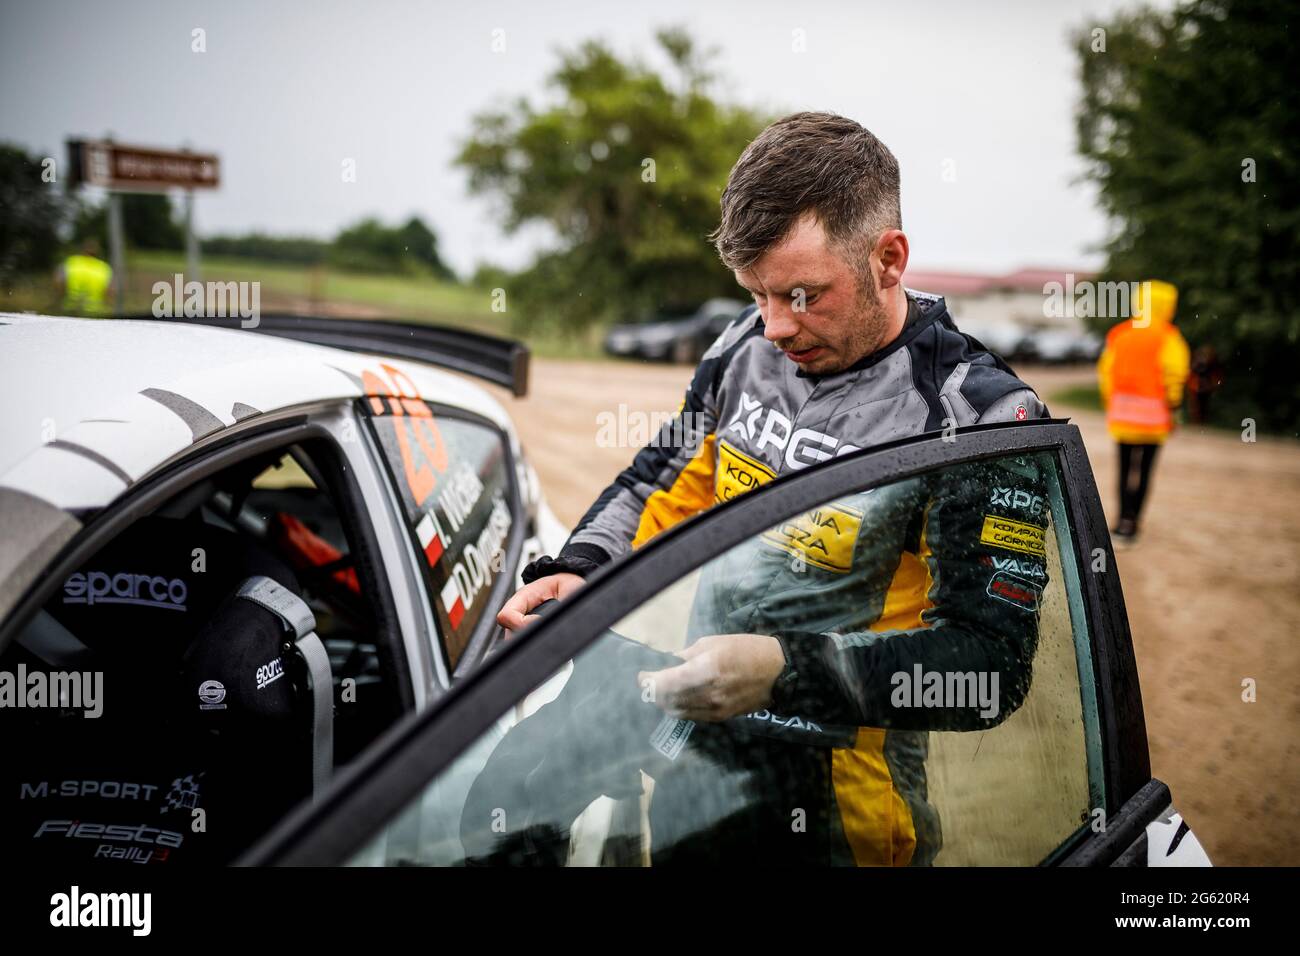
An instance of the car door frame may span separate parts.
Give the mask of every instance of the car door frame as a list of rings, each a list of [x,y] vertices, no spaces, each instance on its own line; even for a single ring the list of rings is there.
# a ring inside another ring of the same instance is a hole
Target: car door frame
[[[1062,418],[973,426],[945,434],[927,433],[839,457],[779,478],[731,502],[682,522],[595,574],[554,613],[542,618],[501,648],[432,707],[392,728],[350,767],[319,800],[292,813],[238,862],[244,865],[335,865],[347,861],[419,794],[427,784],[507,710],[631,610],[649,600],[684,572],[769,528],[775,518],[795,514],[838,497],[963,462],[1041,452],[1057,455],[1091,654],[1107,818],[1117,824],[1097,834],[1081,827],[1049,862],[1110,862],[1126,848],[1122,836],[1140,817],[1157,815],[1164,785],[1152,780],[1140,691],[1120,580],[1092,470],[1079,429]],[[1102,571],[1086,575],[1100,560]]]

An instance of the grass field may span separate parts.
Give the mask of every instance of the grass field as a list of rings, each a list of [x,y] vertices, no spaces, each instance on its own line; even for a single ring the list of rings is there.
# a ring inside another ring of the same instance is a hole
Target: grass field
[[[328,269],[239,258],[205,257],[202,261],[203,281],[260,282],[260,307],[263,312],[290,312],[371,318],[388,317],[436,323],[525,339],[536,354],[549,357],[596,358],[601,356],[599,330],[579,339],[562,338],[552,333],[532,334],[512,328],[511,313],[493,312],[491,291],[417,275],[382,275],[347,273]],[[154,298],[152,287],[156,281],[170,281],[175,274],[187,272],[183,253],[134,250],[127,255],[127,312],[150,312]],[[32,276],[15,283],[0,302],[0,310],[13,311],[62,312],[53,283],[45,276]]]
[[[1062,388],[1052,392],[1047,398],[1049,407],[1057,405],[1067,406],[1072,408],[1093,411],[1102,411],[1102,403],[1100,393],[1096,384],[1079,384]]]

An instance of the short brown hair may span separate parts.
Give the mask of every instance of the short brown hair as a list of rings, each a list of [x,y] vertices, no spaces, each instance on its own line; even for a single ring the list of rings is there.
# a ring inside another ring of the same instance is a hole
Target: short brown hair
[[[885,229],[901,228],[899,167],[896,158],[876,136],[853,120],[828,112],[800,112],[773,122],[745,149],[732,170],[721,198],[721,221],[711,238],[723,263],[732,270],[747,270],[768,249],[782,240],[798,218],[807,212],[814,212],[830,240],[856,269],[866,272],[866,254]]]

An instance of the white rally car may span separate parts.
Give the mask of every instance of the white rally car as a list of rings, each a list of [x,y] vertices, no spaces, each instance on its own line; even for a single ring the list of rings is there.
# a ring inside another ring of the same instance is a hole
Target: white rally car
[[[702,585],[729,587],[753,548],[824,543],[840,522],[864,535],[905,532],[890,490],[959,474],[996,512],[1016,474],[1042,476],[1026,522],[964,557],[1002,615],[1035,614],[1032,678],[1017,705],[986,730],[927,730],[923,806],[901,813],[891,770],[879,762],[849,769],[854,825],[831,849],[831,862],[896,865],[1205,865],[1209,859],[1151,768],[1132,640],[1106,523],[1079,430],[1063,420],[1015,422],[913,436],[793,472],[652,537],[507,643],[493,617],[533,554],[558,552],[566,533],[546,507],[503,408],[479,387],[428,366],[449,366],[524,391],[527,352],[502,339],[391,322],[263,317],[258,334],[179,321],[93,321],[0,315],[0,824],[10,856],[32,865],[244,863],[331,865],[645,864],[682,849],[708,859],[737,820],[770,812],[745,763],[712,732],[808,740],[809,723],[763,709],[710,729],[666,717],[637,681],[691,641],[690,614]],[[689,800],[643,771],[676,760],[714,761]],[[729,844],[762,858],[800,832],[781,823]],[[988,514],[984,526],[997,533],[1008,519]],[[971,479],[972,462],[1001,480]],[[861,598],[845,588],[846,618]]]
[[[546,506],[504,407],[477,384],[430,366],[453,367],[524,393],[529,355],[520,344],[466,332],[399,323],[265,316],[257,333],[184,321],[108,321],[0,314],[3,414],[0,418],[0,602],[0,699],[6,754],[0,819],[10,850],[33,861],[231,859],[396,721],[438,699],[502,637],[494,616],[532,556],[559,548],[567,533]],[[211,818],[207,833],[191,824],[196,808]]]

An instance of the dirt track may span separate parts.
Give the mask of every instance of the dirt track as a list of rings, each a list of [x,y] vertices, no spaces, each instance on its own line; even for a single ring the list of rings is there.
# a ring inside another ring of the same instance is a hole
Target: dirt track
[[[1268,439],[1246,444],[1235,434],[1185,428],[1160,452],[1140,544],[1118,556],[1140,672],[1154,775],[1168,783],[1182,812],[1218,865],[1300,865],[1300,743],[1295,739],[1300,723],[1300,443]],[[496,393],[510,408],[552,507],[564,522],[574,524],[597,494],[630,459],[636,449],[597,446],[599,414],[660,414],[676,410],[691,370],[677,366],[537,360],[534,364],[530,397],[514,401],[501,389]],[[1115,506],[1115,453],[1099,414],[1056,407],[1057,415],[1070,415],[1082,429],[1108,515]],[[1066,384],[1090,380],[1091,371],[1023,368],[1020,373],[1045,396]],[[1243,679],[1257,681],[1257,703],[1242,702]]]

